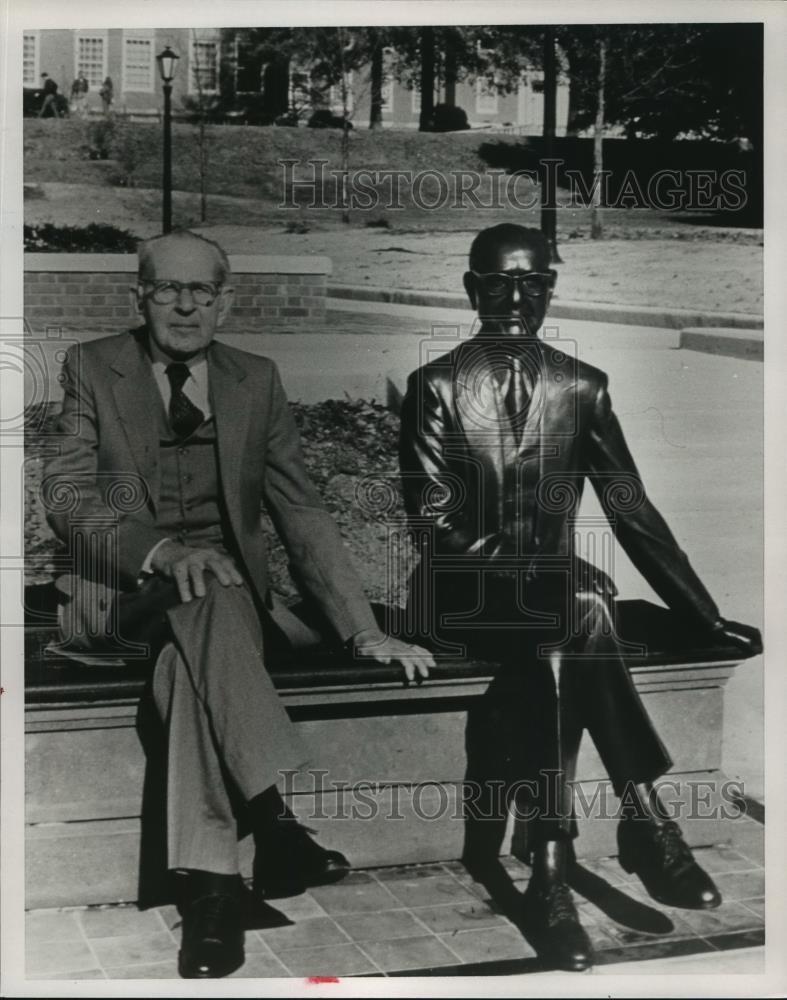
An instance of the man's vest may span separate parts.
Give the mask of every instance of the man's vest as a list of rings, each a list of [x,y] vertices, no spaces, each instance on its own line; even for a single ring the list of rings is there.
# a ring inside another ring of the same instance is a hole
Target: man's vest
[[[163,405],[159,409],[159,434],[160,490],[156,525],[173,540],[188,546],[226,549],[226,528],[228,521],[220,494],[216,444],[215,421],[211,418],[206,421],[187,439],[178,441],[170,428]]]

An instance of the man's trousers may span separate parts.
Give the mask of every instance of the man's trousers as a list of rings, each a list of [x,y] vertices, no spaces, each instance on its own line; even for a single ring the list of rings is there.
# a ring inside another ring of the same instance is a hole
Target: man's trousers
[[[587,729],[618,796],[631,784],[650,782],[664,774],[672,763],[633,684],[615,631],[610,594],[591,587],[576,589],[568,599],[564,581],[541,579],[536,585],[518,590],[515,578],[492,578],[485,580],[482,595],[471,587],[441,588],[435,581],[435,637],[441,642],[463,643],[470,654],[501,663],[501,668],[478,707],[470,711],[467,732],[468,765],[465,800],[469,839],[474,837],[473,818],[502,818],[510,807],[530,818],[528,842],[531,846],[548,839],[560,839],[576,835],[572,788],[582,733]],[[496,836],[489,826],[480,836],[488,842]]]
[[[251,593],[245,585],[225,587],[206,573],[206,596],[182,603],[173,582],[153,577],[138,594],[121,596],[120,631],[124,639],[147,641],[156,657],[152,681],[153,698],[166,730],[167,865],[171,869],[200,869],[227,875],[238,872],[237,822],[235,808],[281,780],[282,773],[307,767],[307,753],[265,669],[262,627]],[[143,633],[141,627],[143,606],[148,609]]]

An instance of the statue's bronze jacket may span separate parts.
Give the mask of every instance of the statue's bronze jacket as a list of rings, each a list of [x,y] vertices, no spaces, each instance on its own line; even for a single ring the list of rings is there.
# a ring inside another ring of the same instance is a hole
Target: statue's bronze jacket
[[[585,480],[589,478],[617,540],[661,599],[696,625],[712,625],[719,617],[718,609],[660,514],[650,501],[611,405],[605,372],[573,358],[568,351],[534,337],[496,338],[480,334],[412,373],[402,408],[400,459],[406,510],[412,530],[421,538],[422,555],[443,569],[524,572],[531,581],[549,570],[569,569],[591,579],[589,585],[608,594],[616,592],[608,577],[576,557],[577,515]],[[496,373],[504,369],[512,349],[519,353],[529,405],[519,427],[507,414]],[[604,532],[597,533],[600,556]]]

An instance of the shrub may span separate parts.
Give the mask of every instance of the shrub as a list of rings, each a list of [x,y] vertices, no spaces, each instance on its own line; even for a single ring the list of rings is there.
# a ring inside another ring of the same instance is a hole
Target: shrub
[[[114,119],[105,118],[98,121],[90,123],[88,129],[88,138],[90,143],[89,152],[90,159],[96,159],[107,160],[112,154],[112,149],[117,130]]]
[[[296,111],[289,111],[279,115],[274,120],[275,125],[283,127],[298,127],[300,123],[300,117]]]
[[[46,224],[24,226],[24,247],[26,252],[95,253],[122,253],[135,251],[139,238],[129,232],[107,224],[92,223],[85,227],[61,226]]]
[[[337,115],[327,109],[318,109],[312,114],[307,123],[308,127],[313,128],[335,128],[342,129],[344,126],[344,119],[342,115]],[[348,121],[347,128],[352,129],[352,123]]]
[[[152,130],[148,127],[140,127],[134,123],[129,122],[117,125],[112,135],[110,151],[112,157],[118,162],[119,172],[113,179],[121,186],[134,187],[136,180],[135,174],[142,165],[152,158],[160,160],[162,154],[161,143],[161,130],[157,128]]]
[[[183,96],[181,103],[184,111],[184,119],[193,124],[203,121],[211,124],[223,123],[228,108],[218,95],[214,95]]]
[[[443,104],[439,104],[434,107],[429,131],[438,132],[445,132],[465,130],[470,128],[466,113],[462,107]]]

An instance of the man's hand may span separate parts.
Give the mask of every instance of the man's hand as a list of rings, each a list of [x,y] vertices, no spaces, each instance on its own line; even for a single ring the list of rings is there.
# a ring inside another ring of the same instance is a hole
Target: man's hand
[[[175,581],[182,601],[187,604],[192,598],[205,596],[206,590],[204,575],[206,571],[212,573],[223,586],[242,585],[244,581],[231,558],[211,548],[196,548],[188,547],[172,541],[166,541],[156,551],[150,564],[154,571]]]
[[[714,635],[720,639],[738,647],[748,656],[754,656],[763,652],[763,645],[761,635],[758,629],[738,622],[723,619],[719,619],[714,628]]]
[[[435,666],[434,657],[425,649],[415,644],[408,644],[377,629],[368,629],[353,637],[352,643],[353,651],[357,656],[370,658],[386,665],[397,660],[404,668],[407,683],[415,680],[419,683],[429,675],[429,669]]]

